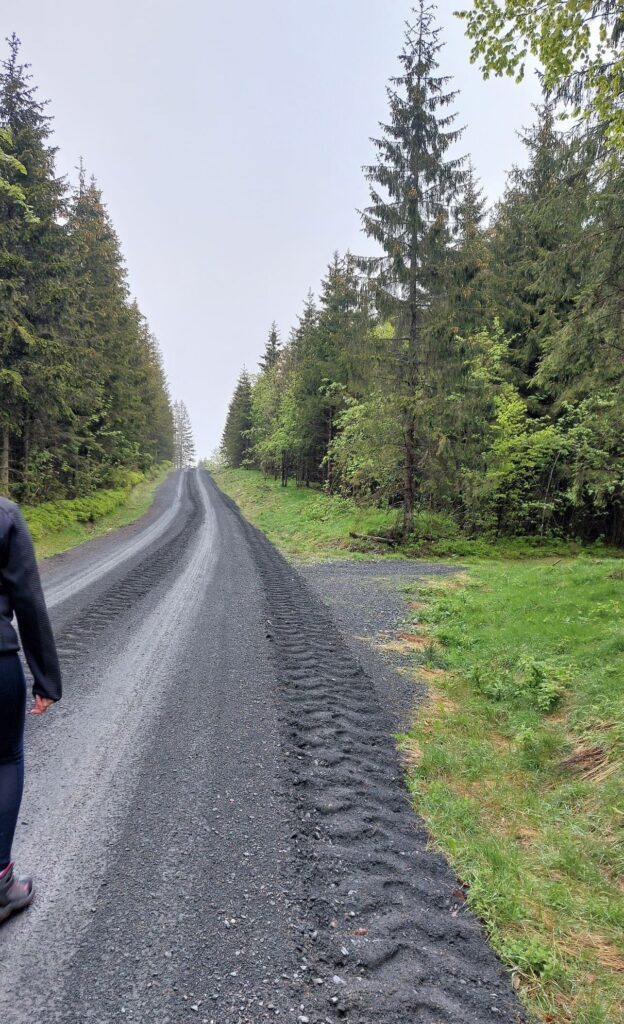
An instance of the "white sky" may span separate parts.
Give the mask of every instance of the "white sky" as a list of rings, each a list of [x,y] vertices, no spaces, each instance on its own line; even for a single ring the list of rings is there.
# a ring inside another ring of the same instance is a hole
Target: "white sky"
[[[386,114],[385,83],[395,73],[409,4],[401,0],[221,0],[1,0],[2,36],[17,31],[41,98],[50,98],[60,170],[74,177],[80,155],[102,189],[128,263],[131,287],[162,346],[173,397],[186,401],[194,426],[198,455],[207,455],[218,444],[230,395],[242,364],[254,371],[272,320],[276,319],[285,339],[310,286],[315,291],[334,250],[369,253],[356,210],[366,204],[367,196],[361,165],[372,161],[371,137]],[[501,195],[507,168],[525,158],[515,131],[533,120],[531,104],[540,100],[536,82],[482,81],[478,68],[470,66],[462,25],[452,14],[462,0],[440,0],[437,13],[447,45],[441,55],[441,72],[454,75],[460,123],[467,125],[461,149],[470,154],[490,201]]]

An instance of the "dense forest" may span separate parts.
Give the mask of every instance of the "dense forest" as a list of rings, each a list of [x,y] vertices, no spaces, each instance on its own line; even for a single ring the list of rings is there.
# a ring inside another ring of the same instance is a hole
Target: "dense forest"
[[[439,71],[440,38],[431,9],[422,4],[407,30],[398,73],[388,86],[389,115],[375,142],[375,162],[364,170],[370,186],[370,205],[361,213],[364,232],[379,244],[380,256],[369,260],[335,253],[316,298],[309,293],[297,323],[283,342],[274,323],[256,374],[242,372],[231,400],[221,450],[227,465],[254,467],[298,485],[320,484],[330,492],[402,509],[402,534],[409,535],[419,509],[450,517],[467,533],[561,535],[624,544],[624,175],[611,123],[583,117],[572,127],[558,119],[560,97],[548,94],[525,135],[526,163],[511,170],[503,197],[489,212],[469,159],[462,159],[456,116],[460,98]]]
[[[118,239],[95,181],[81,165],[75,190],[55,170],[55,149],[51,141],[51,120],[32,83],[28,65],[20,63],[20,42],[14,35],[9,41],[8,57],[0,64],[0,491],[27,503],[84,495],[97,488],[122,485],[130,470],[144,470],[173,456],[173,413],[158,345],[130,292]]]

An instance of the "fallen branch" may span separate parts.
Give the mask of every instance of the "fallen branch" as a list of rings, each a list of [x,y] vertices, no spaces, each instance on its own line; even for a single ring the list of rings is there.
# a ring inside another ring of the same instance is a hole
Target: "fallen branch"
[[[349,534],[350,538],[368,540],[384,543],[394,547],[399,543],[396,539],[377,535],[361,534],[350,531]]]

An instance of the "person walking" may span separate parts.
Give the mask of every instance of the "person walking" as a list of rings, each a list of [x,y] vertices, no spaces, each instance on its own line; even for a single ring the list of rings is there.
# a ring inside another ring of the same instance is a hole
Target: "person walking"
[[[11,857],[12,846],[23,791],[24,775],[23,741],[26,706],[26,683],[18,652],[20,644],[12,621],[15,614],[25,657],[33,677],[34,703],[30,714],[41,715],[62,696],[61,674],[53,635],[45,603],[32,541],[24,518],[16,505],[0,496],[0,922],[29,905],[34,897],[33,879],[16,875]]]

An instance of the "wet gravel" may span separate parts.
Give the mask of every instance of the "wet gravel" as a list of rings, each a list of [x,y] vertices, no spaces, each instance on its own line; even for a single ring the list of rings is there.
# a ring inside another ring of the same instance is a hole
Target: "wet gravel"
[[[395,637],[398,630],[412,620],[401,587],[436,576],[447,576],[461,571],[461,567],[409,560],[371,560],[320,562],[300,566],[299,571],[315,594],[326,607],[339,627],[346,643],[374,681],[380,702],[389,714],[394,730],[400,730],[409,724],[419,700],[425,694],[425,687],[413,678],[412,674],[400,670],[405,661],[401,656],[380,650],[378,644]]]
[[[40,721],[29,722],[27,786],[16,846],[20,867],[33,870],[40,891],[32,908],[0,929],[0,1019],[3,1024],[108,1024],[123,1020],[154,1024],[260,1024],[281,1019],[304,1024],[513,1024],[524,1019],[506,973],[488,946],[482,928],[457,896],[458,882],[442,857],[430,851],[427,831],[411,810],[391,732],[413,704],[414,687],[362,637],[393,630],[404,609],[396,580],[449,570],[412,563],[362,563],[294,569],[218,490],[206,473],[171,478],[160,493],[162,515],[179,499],[179,512],[160,529],[156,510],[146,519],[150,543],[142,543],[140,523],[128,534],[125,558],[114,535],[45,568],[46,585],[60,597],[52,610],[65,672],[65,700]]]
[[[299,903],[302,957],[321,984],[308,983],[300,995],[306,1018],[317,1023],[347,1020],[364,1024],[485,1024],[521,1022],[525,1018],[511,987],[509,976],[490,949],[480,923],[467,911],[460,883],[442,856],[432,851],[425,825],[413,812],[404,786],[402,769],[391,736],[394,723],[406,707],[407,690],[397,682],[391,702],[383,691],[384,676],[347,641],[336,610],[336,595],[358,586],[356,581],[380,571],[376,565],[355,568],[344,564],[336,575],[342,582],[333,586],[332,615],[300,573],[287,563],[256,529],[242,523],[267,596],[267,628],[280,698],[280,721],[286,760],[286,795],[294,820],[292,864]],[[383,591],[384,621],[390,626],[399,606]],[[421,575],[436,575],[449,569],[421,565]],[[413,574],[413,566],[404,564],[394,574]],[[371,604],[365,621],[374,625]]]

